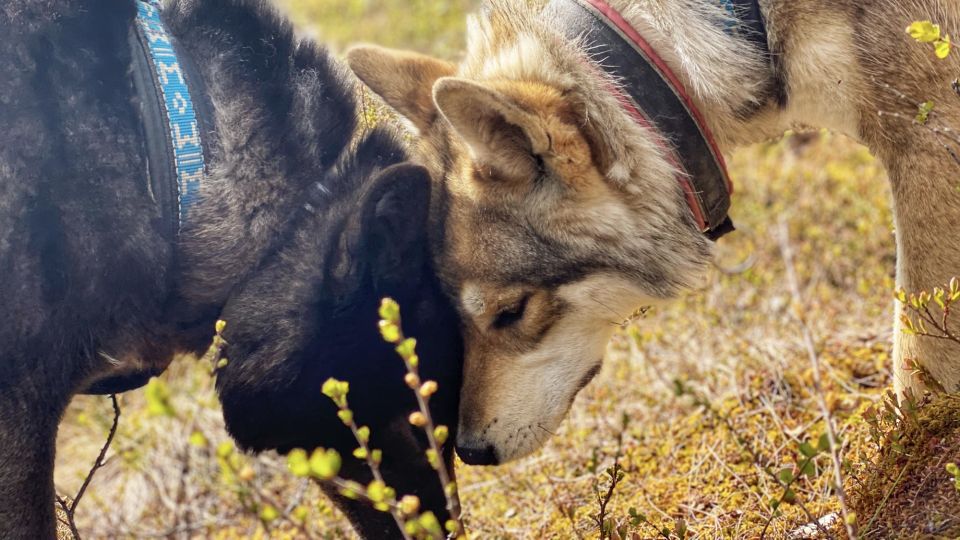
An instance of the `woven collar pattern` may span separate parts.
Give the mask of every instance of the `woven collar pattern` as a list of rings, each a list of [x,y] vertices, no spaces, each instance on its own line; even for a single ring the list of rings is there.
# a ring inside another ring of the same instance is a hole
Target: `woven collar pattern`
[[[182,228],[192,207],[198,202],[200,188],[204,175],[204,153],[197,116],[185,76],[171,37],[167,31],[160,15],[159,0],[137,0],[137,13],[136,24],[143,37],[149,57],[154,69],[154,81],[159,90],[169,130],[169,143],[174,163],[178,203],[178,233]]]

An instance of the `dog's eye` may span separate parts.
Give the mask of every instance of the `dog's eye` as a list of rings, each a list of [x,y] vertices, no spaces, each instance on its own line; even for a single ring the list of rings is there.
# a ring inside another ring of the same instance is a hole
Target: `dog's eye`
[[[498,329],[503,329],[514,325],[522,320],[529,300],[529,296],[525,296],[517,302],[499,312],[493,322],[493,326]]]

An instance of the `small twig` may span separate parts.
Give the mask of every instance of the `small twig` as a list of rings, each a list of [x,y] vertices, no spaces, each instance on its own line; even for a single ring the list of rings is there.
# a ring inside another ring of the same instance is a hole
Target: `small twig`
[[[869,532],[873,523],[881,511],[906,472],[910,468],[911,464],[909,461],[900,472],[896,479],[883,498],[864,528],[865,531]]]
[[[857,539],[856,525],[851,513],[843,485],[842,462],[839,456],[839,447],[832,415],[827,404],[822,385],[820,361],[812,331],[805,318],[799,308],[802,297],[793,261],[793,256],[789,238],[789,231],[785,219],[780,219],[779,226],[780,246],[786,270],[787,279],[796,309],[794,315],[799,322],[804,343],[812,370],[814,392],[824,421],[829,444],[830,457],[833,464],[835,486],[838,498],[840,503],[847,535],[850,540]]]
[[[628,417],[624,412],[623,419],[623,425],[617,436],[617,448],[614,458],[613,465],[606,471],[610,478],[610,482],[605,493],[601,493],[599,486],[599,482],[595,482],[594,489],[599,509],[597,515],[593,518],[598,527],[599,533],[599,540],[603,540],[608,537],[608,533],[604,528],[604,524],[607,518],[607,508],[614,495],[615,490],[622,478],[622,468],[620,464],[620,460],[622,456],[624,436],[627,429]]]
[[[455,528],[448,536],[456,538],[462,536],[465,532],[461,518],[461,505],[456,484],[443,458],[442,444],[446,442],[447,426],[435,426],[429,407],[429,400],[439,387],[435,381],[422,381],[419,372],[419,358],[415,352],[416,340],[406,338],[403,333],[399,305],[392,299],[384,298],[378,313],[380,317],[379,325],[383,339],[396,346],[395,350],[403,361],[407,372],[404,380],[415,396],[418,404],[419,411],[410,416],[411,424],[422,428],[428,440],[429,446],[427,453],[428,461],[437,473],[446,501],[446,509]],[[437,440],[441,433],[444,440]]]
[[[783,492],[779,500],[780,504],[781,504],[785,501],[786,497],[799,477],[802,476],[802,472],[812,463],[815,458],[815,454],[814,456],[807,456],[803,462],[797,466],[797,470],[801,473],[793,475],[789,482],[783,485]],[[770,525],[776,516],[776,509],[775,509],[765,523],[760,536],[761,539],[766,538],[766,533]],[[819,519],[815,521],[819,524]]]
[[[114,413],[113,421],[106,440],[101,449],[92,467],[86,476],[76,495],[69,504],[64,497],[57,495],[57,502],[65,514],[65,520],[61,519],[69,528],[75,539],[79,540],[81,537],[75,522],[75,516],[76,510],[95,474],[105,463],[105,456],[117,432],[121,411],[115,394],[111,394],[110,397]]]

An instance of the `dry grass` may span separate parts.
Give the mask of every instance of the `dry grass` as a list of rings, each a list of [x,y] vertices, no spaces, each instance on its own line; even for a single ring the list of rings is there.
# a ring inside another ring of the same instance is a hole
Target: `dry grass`
[[[875,446],[864,412],[879,402],[889,384],[894,252],[888,185],[880,167],[863,148],[832,134],[815,134],[745,149],[735,154],[730,164],[737,188],[732,214],[740,230],[719,243],[719,266],[729,269],[751,261],[737,272],[715,270],[702,288],[627,325],[611,343],[603,373],[581,393],[567,421],[542,451],[523,461],[494,469],[458,467],[467,527],[476,538],[565,538],[598,536],[596,490],[607,491],[601,472],[612,463],[621,438],[624,478],[613,491],[606,513],[613,523],[629,524],[631,507],[646,520],[627,527],[640,538],[673,537],[717,538],[759,538],[812,537],[823,533],[805,525],[820,517],[831,536],[844,536],[830,459],[822,453],[811,460],[810,475],[794,474],[805,459],[799,447],[825,433],[818,399],[823,398],[840,434],[844,479],[861,533],[869,537],[956,537],[960,528],[960,497],[943,465],[960,461],[960,406],[954,397],[941,400],[906,428],[884,428],[902,439],[900,451]],[[252,458],[230,451],[206,364],[181,358],[162,379],[163,384],[121,396],[123,416],[114,446],[79,510],[80,529],[89,537],[350,537],[349,528],[315,488],[293,479],[275,454]],[[325,0],[288,0],[302,21],[316,21],[322,35],[340,44],[359,38],[400,46],[405,43],[452,58],[460,46],[463,9],[472,2]],[[63,493],[74,493],[95,458],[113,416],[107,399],[80,398],[71,406],[60,433],[57,484]],[[795,502],[773,510],[770,501],[785,498],[781,470],[792,469]],[[822,372],[822,395],[813,391],[807,331]],[[266,506],[277,508],[280,519],[260,520]],[[796,272],[796,291],[788,285],[788,268]],[[675,380],[689,390],[678,397]]]

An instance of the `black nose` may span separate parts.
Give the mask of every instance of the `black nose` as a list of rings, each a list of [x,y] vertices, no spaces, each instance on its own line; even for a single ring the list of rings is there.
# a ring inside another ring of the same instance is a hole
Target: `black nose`
[[[481,448],[473,448],[458,446],[456,448],[457,453],[463,462],[470,465],[497,465],[499,462],[497,458],[495,449],[491,444]]]

